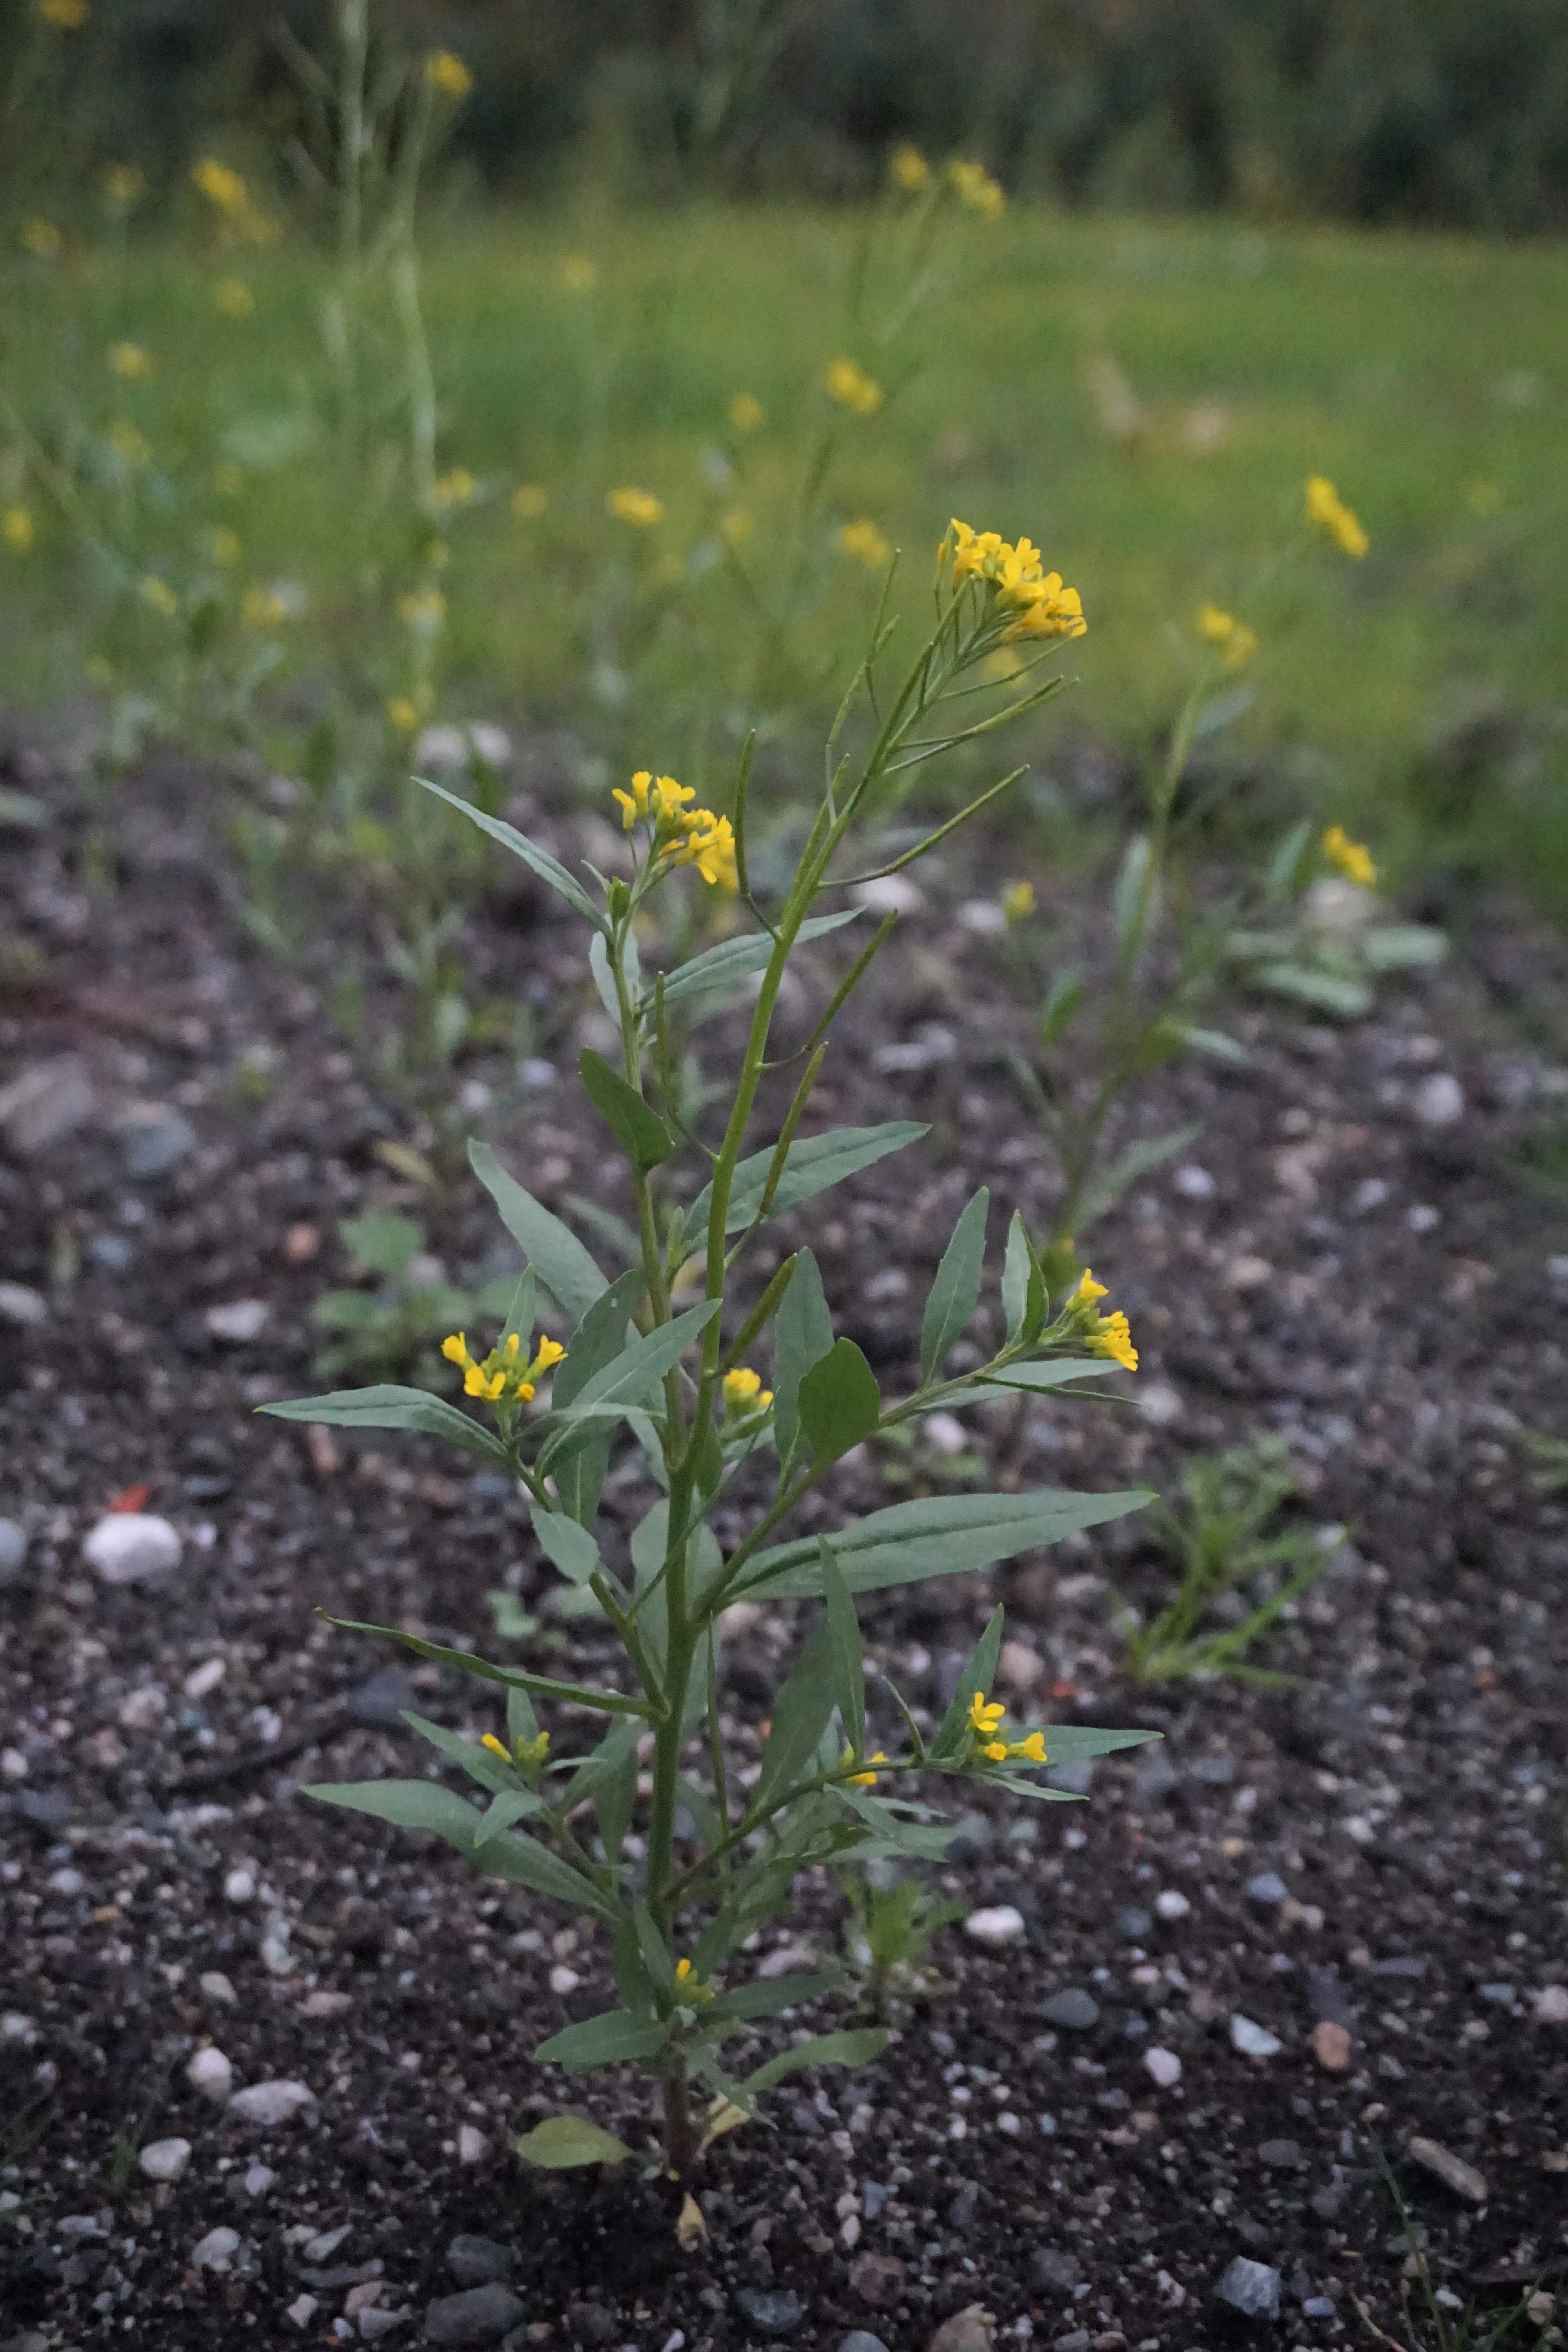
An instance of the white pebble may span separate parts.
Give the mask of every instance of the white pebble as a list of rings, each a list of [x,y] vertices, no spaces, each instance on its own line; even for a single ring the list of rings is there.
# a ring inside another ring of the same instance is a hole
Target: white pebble
[[[1179,2055],[1156,2044],[1144,2051],[1142,2062],[1146,2070],[1159,2087],[1170,2089],[1181,2079],[1183,2069]]]
[[[1537,2022],[1548,2024],[1568,2024],[1568,1986],[1553,1983],[1542,1988],[1535,1996],[1534,2012]]]
[[[558,1963],[552,1968],[549,1976],[549,1983],[551,1990],[560,1996],[564,1996],[576,1989],[582,1981],[578,1973],[566,1965]]]
[[[1213,1198],[1216,1188],[1213,1176],[1197,1163],[1184,1163],[1174,1171],[1172,1181],[1173,1188],[1182,1197],[1197,1201],[1205,1201]]]
[[[0,1754],[0,1776],[9,1781],[17,1781],[27,1778],[30,1769],[27,1759],[21,1751],[14,1748],[5,1748]]]
[[[253,1872],[243,1866],[237,1866],[226,1874],[223,1891],[226,1900],[237,1905],[247,1904],[255,1897],[257,1884]]]
[[[967,2120],[962,2116],[954,2116],[950,2123],[948,2132],[949,2139],[954,2141],[961,2141],[967,2137]]]
[[[1156,1381],[1140,1389],[1136,1407],[1142,1418],[1156,1426],[1169,1426],[1181,1418],[1184,1409],[1180,1392],[1168,1382]]]
[[[963,1424],[952,1414],[942,1411],[925,1415],[923,1423],[924,1434],[940,1454],[954,1457],[964,1451],[969,1442]]]
[[[1005,934],[1008,927],[1006,913],[997,901],[987,899],[971,899],[962,903],[957,910],[957,919],[963,927],[975,936],[993,937]]]
[[[258,2161],[249,2167],[244,2176],[243,2184],[246,2193],[252,2198],[259,2198],[271,2189],[278,2178],[275,2170]]]
[[[183,1548],[179,1534],[167,1519],[156,1515],[127,1512],[110,1514],[99,1520],[83,1541],[83,1557],[103,1582],[112,1586],[155,1584],[169,1577],[180,1563]]]
[[[879,877],[858,886],[852,894],[859,904],[877,916],[891,913],[903,914],[917,912],[924,904],[923,893],[918,886],[903,873]]]
[[[223,1656],[213,1656],[202,1663],[186,1676],[183,1685],[184,1695],[190,1700],[198,1701],[211,1693],[223,1680],[226,1668]]]
[[[159,1685],[142,1685],[130,1693],[119,1707],[116,1719],[120,1727],[134,1731],[151,1730],[161,1723],[167,1711],[168,1704],[167,1695]]]
[[[215,2045],[206,2045],[194,2054],[185,2070],[186,2079],[190,2085],[203,2095],[218,2104],[227,2099],[233,2087],[234,2071],[232,2063],[223,2052]]]
[[[1014,1906],[1005,1905],[978,1910],[970,1915],[964,1922],[964,1931],[973,1940],[990,1948],[1000,1948],[1015,1942],[1026,1933],[1026,1923],[1021,1913]]]
[[[1262,2059],[1269,2058],[1279,2053],[1282,2046],[1281,2042],[1265,2028],[1240,2013],[1234,2013],[1230,2019],[1229,2035],[1233,2046],[1243,2054]]]
[[[1178,1889],[1163,1890],[1155,1898],[1154,1907],[1157,1914],[1162,1919],[1172,1922],[1184,1918],[1190,1914],[1192,1907],[1189,1898]]]
[[[187,2139],[175,2137],[156,2141],[142,2147],[138,2158],[139,2169],[146,2176],[158,2183],[177,2181],[186,2169],[192,2154],[192,2145]]]
[[[80,1872],[67,1865],[51,1874],[46,1883],[50,1891],[68,1898],[80,1895],[85,1890],[86,1881]]]
[[[233,2095],[226,2109],[229,2118],[272,2126],[285,2122],[317,2105],[314,2094],[303,2083],[293,2079],[275,2079],[252,2084]]]
[[[268,1320],[270,1310],[267,1301],[250,1298],[213,1306],[204,1316],[204,1324],[209,1333],[229,1344],[247,1344],[258,1338]]]
[[[1021,2120],[1017,2115],[1010,2111],[1004,2111],[995,2117],[995,2126],[997,2130],[1009,2137],[1017,2137],[1022,2129]]]
[[[474,2165],[481,2162],[491,2153],[491,2144],[483,2133],[470,2124],[464,2124],[459,2128],[458,2138],[458,2150],[459,2162],[465,2165]]]
[[[191,2260],[195,2267],[215,2269],[226,2267],[240,2245],[239,2232],[226,2226],[219,2226],[211,2231],[200,2240],[192,2251]]]
[[[353,2006],[353,1996],[346,1992],[321,1989],[310,1992],[302,2004],[303,2014],[313,2019],[330,2019],[343,2014]]]
[[[303,2330],[312,2318],[318,2307],[318,2298],[302,2292],[286,2309],[286,2315],[298,2328]]]
[[[213,1970],[203,1973],[198,1980],[198,1989],[205,2000],[222,2006],[237,2005],[237,1996],[229,1978],[221,1971]]]
[[[1433,1073],[1418,1086],[1412,1098],[1412,1106],[1418,1119],[1430,1127],[1447,1127],[1461,1118],[1466,1107],[1464,1092],[1458,1081],[1450,1073]]]

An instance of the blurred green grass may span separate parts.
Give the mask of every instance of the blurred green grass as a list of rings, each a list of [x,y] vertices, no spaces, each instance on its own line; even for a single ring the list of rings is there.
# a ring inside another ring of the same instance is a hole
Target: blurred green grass
[[[901,593],[911,602],[949,515],[1033,538],[1082,592],[1092,627],[1065,663],[1077,684],[1038,726],[1040,763],[1074,736],[1140,751],[1156,739],[1184,691],[1196,604],[1230,604],[1262,640],[1223,755],[1240,768],[1281,773],[1324,812],[1345,816],[1405,868],[1507,871],[1568,908],[1568,256],[1558,247],[1172,221],[1071,219],[1020,207],[949,249],[946,298],[911,341],[926,356],[879,417],[851,430],[832,481],[831,521],[868,514],[909,558]],[[447,699],[450,711],[574,725],[608,756],[699,761],[691,709],[726,690],[738,601],[713,540],[717,514],[742,506],[755,518],[745,560],[760,566],[788,504],[825,361],[854,344],[844,323],[858,227],[850,213],[719,207],[448,217],[427,241],[425,297],[441,394],[441,463],[471,470],[481,495],[451,526]],[[228,523],[244,541],[247,575],[302,579],[321,642],[354,587],[324,430],[225,496],[213,467],[235,425],[310,416],[320,363],[320,269],[293,248],[246,257],[256,310],[238,322],[214,314],[212,287],[235,263],[155,244],[37,275],[6,320],[4,382],[32,429],[52,445],[114,414],[132,418],[155,450],[138,510],[136,562],[176,574],[197,531]],[[64,526],[31,488],[41,531],[30,554],[0,553],[6,701],[41,703],[79,680],[90,586]],[[804,655],[842,673],[861,647],[877,585],[823,534],[832,588],[806,627]],[[1324,550],[1281,567],[1279,551],[1300,538],[1303,479],[1329,473],[1372,534],[1361,565]],[[634,536],[605,520],[605,493],[624,481],[655,491],[667,509],[656,530]],[[743,389],[762,400],[766,422],[738,451],[742,475],[719,480],[730,400]],[[116,383],[103,354],[121,336],[145,344],[156,364],[146,383]],[[547,511],[524,520],[508,504],[520,481],[546,488]],[[595,264],[592,291],[570,291],[562,265],[574,253]]]

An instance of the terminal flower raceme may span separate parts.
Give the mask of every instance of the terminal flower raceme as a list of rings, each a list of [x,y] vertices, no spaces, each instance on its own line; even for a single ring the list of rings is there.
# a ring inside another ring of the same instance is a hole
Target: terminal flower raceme
[[[1363,887],[1372,887],[1376,882],[1376,865],[1365,845],[1351,839],[1341,825],[1335,824],[1327,828],[1321,837],[1321,846],[1325,854],[1346,877]]]
[[[1100,1314],[1093,1302],[1108,1295],[1106,1286],[1094,1282],[1091,1271],[1087,1268],[1068,1302],[1081,1337],[1092,1351],[1115,1361],[1130,1371],[1137,1371],[1139,1361],[1138,1351],[1132,1344],[1127,1316],[1119,1310],[1107,1317]]]
[[[735,1367],[724,1375],[722,1385],[723,1402],[727,1415],[736,1418],[756,1412],[764,1412],[773,1402],[773,1392],[763,1388],[760,1375],[749,1367]]]
[[[904,142],[895,148],[890,160],[891,175],[897,185],[907,193],[917,194],[928,187],[931,177],[930,165],[921,150],[911,142]]]
[[[615,518],[638,529],[647,529],[659,522],[664,511],[662,502],[653,494],[632,486],[625,486],[611,492],[606,500],[607,511]]]
[[[1006,1711],[1002,1703],[984,1700],[977,1692],[972,1699],[968,1727],[980,1744],[980,1753],[988,1761],[995,1763],[1017,1759],[1043,1766],[1047,1760],[1043,1734],[1037,1729],[1020,1741],[1007,1742],[997,1737]]]
[[[514,1331],[481,1362],[470,1355],[464,1333],[450,1335],[442,1342],[442,1356],[464,1371],[464,1394],[493,1403],[533,1401],[538,1379],[564,1359],[566,1351],[561,1344],[543,1337],[531,1359],[525,1359],[521,1336]]]
[[[1256,651],[1258,640],[1254,632],[1226,611],[1209,603],[1198,608],[1197,625],[1202,635],[1214,646],[1224,667],[1242,667]]]
[[[733,890],[739,887],[734,835],[731,821],[705,809],[687,806],[695,797],[694,789],[677,782],[673,778],[641,770],[631,776],[629,792],[613,787],[613,796],[622,808],[624,830],[630,832],[639,822],[650,827],[654,857],[665,860],[665,870],[693,865],[706,882]]]
[[[425,75],[428,85],[443,95],[458,100],[468,94],[474,85],[471,71],[460,58],[448,50],[437,50],[429,54],[425,60]]]
[[[828,366],[824,381],[827,395],[836,403],[862,416],[873,415],[882,405],[885,396],[882,387],[848,357],[838,357]]]
[[[1325,531],[1346,555],[1357,560],[1365,556],[1371,544],[1367,534],[1356,513],[1342,502],[1332,482],[1323,476],[1314,476],[1307,482],[1305,496],[1308,523]]]
[[[954,589],[972,579],[994,597],[997,610],[1006,622],[1002,636],[1005,644],[1027,637],[1080,636],[1088,630],[1078,590],[1064,585],[1059,572],[1045,572],[1039,552],[1026,537],[1011,545],[994,531],[977,532],[956,518],[952,520],[947,545]]]
[[[509,1750],[505,1743],[493,1734],[488,1733],[482,1736],[479,1745],[506,1764],[518,1766],[535,1774],[543,1762],[550,1744],[549,1732],[541,1732],[531,1740],[517,1739],[514,1751]]]
[[[963,205],[978,213],[984,220],[994,220],[1005,208],[1006,200],[1003,189],[977,162],[955,158],[948,166],[948,180]]]
[[[713,1988],[699,1979],[693,1961],[688,1957],[683,1957],[677,1962],[674,1973],[678,2000],[688,2003],[711,2000],[714,1997]]]
[[[860,518],[843,526],[838,533],[838,543],[843,552],[874,570],[879,569],[887,561],[890,552],[889,544],[874,520],[868,518]]]

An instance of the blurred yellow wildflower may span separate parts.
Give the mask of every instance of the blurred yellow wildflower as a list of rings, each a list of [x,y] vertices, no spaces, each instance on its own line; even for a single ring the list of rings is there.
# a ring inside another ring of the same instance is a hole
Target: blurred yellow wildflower
[[[37,0],[37,13],[42,20],[56,30],[78,30],[85,22],[89,14],[87,0]]]
[[[387,716],[399,733],[413,734],[419,727],[419,713],[414,701],[406,695],[395,695],[387,698],[385,706]]]
[[[1377,877],[1375,863],[1365,845],[1351,839],[1341,825],[1335,824],[1327,828],[1321,837],[1321,847],[1331,863],[1349,879],[1359,886],[1370,888],[1375,884]]]
[[[1001,900],[1002,909],[1009,924],[1018,924],[1030,919],[1037,910],[1037,897],[1033,886],[1025,878],[1011,883],[1003,893]]]
[[[240,560],[242,547],[238,535],[227,526],[218,526],[212,532],[210,541],[213,561],[224,569],[232,569]]]
[[[139,592],[142,601],[164,618],[173,618],[178,614],[179,599],[172,586],[159,575],[148,574],[141,581]]]
[[[241,615],[247,625],[261,629],[276,627],[289,617],[289,602],[277,590],[252,585],[244,592],[241,601]]]
[[[639,821],[649,822],[657,830],[683,826],[688,821],[684,804],[695,799],[695,788],[680,784],[671,776],[639,770],[631,775],[629,793],[612,787],[612,795],[623,810],[623,829],[628,831]]]
[[[121,341],[111,348],[108,355],[108,363],[112,372],[125,382],[143,381],[153,370],[150,355],[143,347],[132,341]]]
[[[532,1402],[539,1378],[565,1358],[566,1351],[561,1344],[542,1336],[531,1359],[526,1360],[520,1334],[513,1332],[481,1362],[469,1353],[464,1333],[450,1335],[442,1343],[441,1355],[464,1370],[464,1394],[491,1402]]]
[[[764,420],[764,410],[759,399],[750,392],[742,391],[736,394],[730,404],[729,415],[731,424],[739,433],[749,434],[758,429]]]
[[[1306,516],[1310,524],[1325,531],[1346,555],[1358,560],[1365,556],[1370,545],[1368,535],[1356,514],[1342,501],[1333,484],[1325,477],[1314,476],[1306,484]]]
[[[254,296],[245,281],[234,277],[227,277],[218,281],[213,290],[213,304],[220,314],[232,320],[241,320],[251,315],[255,308]]]
[[[872,569],[879,569],[888,560],[891,551],[889,543],[875,522],[868,518],[861,518],[842,527],[838,534],[838,544],[843,552]]]
[[[1257,650],[1258,640],[1254,632],[1226,611],[1211,604],[1205,604],[1199,607],[1196,618],[1200,633],[1215,648],[1223,667],[1238,667],[1244,665]]]
[[[637,529],[646,529],[658,523],[664,512],[662,502],[653,494],[632,486],[624,486],[611,492],[606,499],[606,509],[613,517]]]
[[[443,96],[458,100],[468,95],[473,88],[473,76],[466,63],[453,52],[442,49],[431,52],[425,59],[424,70],[426,82]]]
[[[727,1413],[736,1417],[756,1412],[764,1412],[773,1402],[773,1392],[763,1388],[761,1376],[750,1367],[735,1367],[725,1374],[722,1383],[722,1399]]]
[[[1127,1317],[1120,1310],[1106,1318],[1099,1313],[1093,1302],[1108,1295],[1105,1286],[1096,1283],[1089,1269],[1086,1269],[1068,1304],[1080,1336],[1091,1350],[1116,1362],[1131,1372],[1139,1370],[1139,1353],[1133,1345]]]
[[[145,176],[136,166],[123,163],[115,163],[107,166],[102,174],[101,184],[105,198],[111,206],[126,210],[137,202],[145,190]]]
[[[1006,200],[1003,189],[977,162],[955,158],[948,166],[948,180],[962,204],[987,221],[995,219],[1005,208]]]
[[[8,548],[16,554],[25,554],[32,549],[36,536],[36,528],[32,515],[25,507],[12,506],[0,516],[0,533]]]
[[[711,2000],[714,1997],[713,1988],[699,1978],[690,1958],[683,1957],[677,1963],[674,1973],[678,2000],[688,2003]]]
[[[831,362],[825,374],[825,388],[831,400],[857,415],[867,416],[874,414],[882,406],[885,396],[882,387],[849,358],[841,356]]]
[[[576,294],[588,293],[597,285],[598,268],[591,257],[579,252],[574,252],[563,257],[561,266],[561,279],[567,291]]]
[[[64,243],[63,233],[54,222],[39,216],[31,216],[24,223],[20,235],[20,240],[24,247],[34,258],[43,261],[54,261],[59,257]]]
[[[246,182],[240,174],[214,158],[202,159],[193,169],[193,179],[199,192],[221,212],[231,216],[243,213],[249,201]]]
[[[1059,572],[1044,572],[1039,552],[1026,537],[1013,546],[993,531],[978,533],[956,518],[952,520],[947,542],[955,589],[971,578],[994,592],[1000,612],[1013,615],[1003,632],[1004,644],[1032,636],[1080,636],[1088,629],[1078,590],[1065,586]]]
[[[510,501],[510,511],[519,518],[525,520],[534,519],[545,511],[549,503],[549,494],[542,485],[531,482],[519,485],[512,493]]]
[[[432,486],[432,498],[437,509],[447,511],[470,503],[476,495],[477,486],[475,478],[468,469],[458,467],[438,478]]]
[[[493,1734],[488,1732],[482,1736],[479,1744],[484,1748],[510,1766],[513,1761],[512,1756],[503,1742]]]
[[[879,1775],[875,1769],[868,1769],[847,1775],[847,1785],[861,1788],[874,1787]],[[889,1762],[885,1750],[879,1748],[865,1760],[868,1768]],[[852,1750],[846,1748],[843,1761],[855,1761]]]
[[[931,167],[921,151],[911,142],[903,142],[893,150],[889,166],[892,178],[900,188],[910,194],[919,193],[927,187],[931,180]]]
[[[405,594],[398,602],[397,610],[400,618],[416,634],[433,635],[440,626],[447,611],[446,598],[436,588],[424,588]]]
[[[117,418],[111,421],[108,430],[108,438],[116,454],[129,466],[142,466],[149,462],[153,455],[151,446],[140,429],[128,419]]]

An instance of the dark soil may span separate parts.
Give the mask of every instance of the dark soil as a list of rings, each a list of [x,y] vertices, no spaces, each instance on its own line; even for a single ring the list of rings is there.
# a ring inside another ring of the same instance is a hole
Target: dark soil
[[[516,2131],[576,2095],[531,2059],[542,2036],[612,1999],[602,1941],[426,1843],[300,1798],[301,1782],[425,1769],[398,1706],[489,1728],[483,1692],[319,1622],[316,1606],[484,1645],[496,1587],[542,1610],[551,1585],[509,1493],[448,1454],[353,1444],[254,1416],[258,1402],[312,1389],[310,1302],[348,1277],[336,1221],[373,1202],[409,1208],[455,1275],[506,1263],[477,1184],[418,1179],[440,1139],[370,1090],[321,1009],[342,944],[290,974],[248,943],[198,778],[166,769],[126,788],[114,824],[111,893],[94,896],[78,872],[82,818],[66,782],[29,771],[52,823],[4,837],[0,887],[14,989],[0,1015],[0,1080],[63,1059],[82,1116],[37,1150],[0,1143],[0,1277],[47,1300],[5,1292],[3,1510],[27,1531],[27,1559],[0,1591],[5,1709],[0,2245],[12,2341],[157,2348],[356,2341],[345,2305],[405,2314],[391,2342],[416,2339],[458,2231],[503,2242],[526,2341],[730,2352],[765,2340],[766,2294],[798,2296],[801,2352],[863,2327],[908,2352],[961,2308],[983,2305],[1003,2337],[1146,2351],[1251,2336],[1321,2347],[1368,2340],[1355,2304],[1402,2344],[1436,2341],[1430,2315],[1405,2315],[1401,2197],[1442,2293],[1497,2311],[1559,2276],[1568,2252],[1568,2037],[1564,1982],[1568,1517],[1531,1480],[1514,1423],[1564,1430],[1562,1213],[1507,1178],[1508,1158],[1563,1109],[1563,1082],[1531,1045],[1565,990],[1563,957],[1519,927],[1481,929],[1466,957],[1342,1033],[1251,1011],[1251,1070],[1179,1066],[1160,1078],[1148,1130],[1197,1118],[1202,1138],[1096,1232],[1094,1261],[1143,1349],[1133,1408],[1059,1402],[969,1420],[967,1450],[856,1458],[822,1514],[983,1474],[1013,1484],[1174,1486],[1184,1454],[1278,1431],[1289,1440],[1307,1521],[1348,1528],[1325,1575],[1263,1653],[1289,1685],[1125,1684],[1105,1579],[1147,1609],[1170,1579],[1136,1517],[1001,1572],[868,1605],[867,1648],[921,1706],[938,1707],[995,1595],[1007,1599],[1019,1706],[1046,1717],[1157,1726],[1164,1744],[1099,1767],[1085,1803],[972,1819],[943,1885],[973,1909],[1015,1905],[1022,1937],[997,1949],[948,1928],[883,2060],[861,2077],[802,2075],[710,2159],[706,2242],[679,2252],[659,2182],[524,2173],[509,2152]],[[926,1284],[958,1208],[978,1181],[1038,1221],[1050,1172],[992,1050],[1027,1024],[948,874],[934,876],[836,1048],[813,1118],[929,1118],[928,1140],[829,1198],[775,1245],[810,1237],[838,1318],[894,1390],[908,1375]],[[568,1076],[597,1019],[570,921],[516,896],[481,909],[470,935],[477,989],[527,994],[558,1082],[522,1093],[499,1047],[454,1073],[471,1120],[547,1201],[601,1187],[602,1142]],[[83,1562],[83,1537],[139,1493],[184,1537],[183,1566],[162,1589],[105,1586]],[[184,2074],[210,2040],[243,2083],[298,2079],[313,2104],[274,2130],[226,2119]],[[739,1741],[754,1740],[795,1628],[778,1609],[729,1645],[728,1697]],[[1284,2274],[1279,2321],[1242,2321],[1213,2296],[1236,2255]],[[811,1884],[770,1944],[837,1944],[839,1898]],[[542,1633],[501,1654],[602,1669],[595,1638],[543,1616]],[[586,2093],[595,2115],[641,2139],[635,2081],[606,2076]],[[1482,2173],[1481,2199],[1459,2196],[1409,2155],[1416,2136]],[[194,2151],[174,2186],[139,2173],[136,2146],[179,2136]],[[207,1311],[253,1299],[268,1311],[247,1340],[217,1337]],[[1319,2020],[1349,2029],[1349,2064],[1331,2072],[1310,2040]],[[1052,2026],[1047,2005],[1066,1989],[1092,1996],[1093,2024]],[[192,2250],[220,2225],[239,2234],[222,2268],[195,2267]],[[1440,1074],[1464,1090],[1450,1124],[1422,1118]],[[878,1047],[924,1039],[922,1067],[879,1069]],[[1279,2042],[1261,2058],[1233,2046],[1237,2012]],[[633,1467],[611,1490],[628,1525],[643,1508]],[[1158,2087],[1152,2049],[1180,2058],[1180,2082]]]

